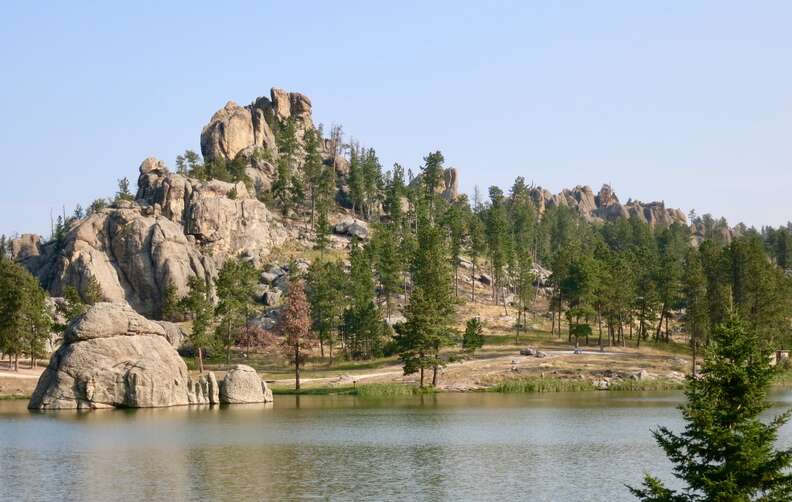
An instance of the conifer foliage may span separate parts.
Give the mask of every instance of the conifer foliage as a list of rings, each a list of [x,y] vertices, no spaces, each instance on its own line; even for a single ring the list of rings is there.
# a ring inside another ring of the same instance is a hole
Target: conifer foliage
[[[680,408],[686,424],[683,432],[676,433],[663,426],[654,433],[655,438],[674,466],[673,474],[685,483],[685,489],[678,491],[669,489],[657,478],[647,475],[642,488],[629,488],[640,500],[656,502],[732,501],[779,501],[792,499],[792,449],[775,450],[774,445],[780,427],[788,420],[790,413],[786,412],[766,422],[759,419],[759,415],[770,407],[767,397],[774,371],[769,362],[769,354],[756,332],[752,330],[734,313],[714,331],[699,378],[690,378],[686,392],[688,402]]]

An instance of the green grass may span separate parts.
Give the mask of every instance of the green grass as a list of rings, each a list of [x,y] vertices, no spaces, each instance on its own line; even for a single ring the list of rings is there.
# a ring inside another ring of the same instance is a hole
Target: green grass
[[[626,380],[611,382],[608,391],[655,391],[680,390],[685,388],[685,383],[678,381],[665,379],[645,380],[634,380],[630,379]]]
[[[398,384],[365,384],[350,386],[350,385],[330,387],[315,387],[303,388],[299,392],[292,388],[274,387],[272,389],[274,395],[348,395],[371,399],[390,399],[415,396],[416,395],[433,393],[436,391],[431,387],[426,387],[422,389],[414,385]]]
[[[549,378],[530,377],[524,378],[505,380],[487,389],[492,392],[509,393],[537,393],[560,392],[574,392],[595,390],[594,386],[589,380]]]
[[[22,400],[28,400],[32,397],[29,395],[21,395],[16,394],[12,395],[0,395],[0,401]]]

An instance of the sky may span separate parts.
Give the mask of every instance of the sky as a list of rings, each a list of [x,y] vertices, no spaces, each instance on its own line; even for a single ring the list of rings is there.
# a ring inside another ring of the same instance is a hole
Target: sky
[[[554,192],[580,185],[611,184],[621,199],[662,200],[668,206],[726,217],[731,224],[782,225],[792,218],[792,3],[711,1],[427,2],[142,2],[38,2],[5,0],[0,8],[0,233],[50,233],[50,216],[113,193],[119,178],[128,177],[134,186],[140,161],[153,154],[173,167],[175,156],[187,149],[199,150],[200,129],[228,99],[247,104],[276,86],[311,97],[316,123],[341,124],[348,135],[375,149],[386,169],[396,162],[416,171],[427,153],[441,149],[449,166],[458,167],[463,192],[496,184],[508,189],[517,175]]]

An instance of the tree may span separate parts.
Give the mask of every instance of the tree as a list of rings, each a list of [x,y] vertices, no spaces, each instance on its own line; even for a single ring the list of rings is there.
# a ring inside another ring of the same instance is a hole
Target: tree
[[[769,362],[769,353],[756,332],[748,328],[733,312],[726,322],[714,330],[699,378],[688,377],[687,403],[680,408],[686,425],[684,431],[677,434],[662,426],[653,435],[674,466],[673,474],[686,484],[681,491],[670,490],[660,480],[647,474],[642,488],[629,488],[640,500],[661,502],[708,501],[779,501],[792,499],[792,449],[776,450],[774,446],[779,429],[789,418],[789,410],[766,423],[759,419],[759,415],[770,407],[767,397],[774,371]]]
[[[188,294],[180,300],[180,309],[189,315],[193,322],[190,336],[190,340],[196,353],[200,372],[204,371],[203,355],[205,349],[214,347],[217,341],[210,328],[213,320],[213,305],[210,296],[209,288],[206,281],[196,276],[191,276],[188,281]]]
[[[486,253],[486,238],[483,223],[478,213],[469,213],[468,218],[468,227],[467,232],[469,236],[469,241],[468,252],[472,263],[471,272],[471,301],[475,302],[475,294],[476,272],[479,260]]]
[[[349,357],[356,358],[370,358],[379,353],[381,349],[382,324],[380,318],[380,313],[374,301],[375,290],[372,269],[371,258],[366,249],[353,242],[350,259],[351,263],[348,285],[349,305],[345,310],[343,315],[342,330],[344,337],[344,347]]]
[[[97,279],[92,274],[87,278],[87,283],[82,293],[82,297],[85,304],[89,305],[93,305],[104,300],[104,295],[101,287]]]
[[[277,334],[283,337],[282,349],[289,359],[295,366],[295,389],[300,391],[300,366],[304,361],[315,341],[311,327],[311,323],[309,307],[302,280],[290,282],[285,305],[282,310],[280,319],[276,329]]]
[[[134,199],[134,197],[130,191],[130,184],[128,178],[125,177],[118,180],[118,191],[116,192],[115,199],[116,202],[123,200],[126,201],[130,201]]]
[[[685,323],[690,340],[693,356],[691,373],[695,376],[696,368],[696,360],[699,346],[708,342],[710,327],[710,321],[707,298],[706,279],[701,261],[698,252],[691,247],[685,256],[684,299],[686,312]]]
[[[226,362],[230,365],[231,349],[237,337],[245,326],[251,312],[257,279],[256,271],[250,262],[233,259],[228,259],[224,264],[216,280],[216,286],[218,301],[216,312],[220,318],[218,329],[221,333],[226,353]]]
[[[321,156],[319,150],[319,138],[315,129],[309,127],[304,134],[304,143],[305,155],[303,167],[309,191],[310,205],[310,222],[313,227],[314,224],[314,217],[317,199],[320,189],[323,168]]]
[[[430,367],[433,371],[432,386],[437,384],[438,369],[446,363],[439,357],[442,347],[451,343],[454,334],[452,326],[454,310],[451,274],[448,255],[442,232],[424,216],[419,226],[418,245],[412,265],[412,274],[415,287],[405,312],[406,321],[397,327],[397,344],[405,375],[420,372],[420,386],[424,384],[424,370]]]
[[[484,343],[483,327],[481,321],[477,318],[471,318],[466,323],[466,328],[463,335],[462,342],[462,349],[467,353],[471,355],[478,349],[482,347]]]
[[[46,294],[41,288],[37,279],[21,266],[4,259],[0,263],[0,351],[14,357],[14,370],[18,371],[18,363],[20,355],[27,353],[31,359],[31,369],[35,366],[36,358],[42,357],[52,322],[46,304]]]
[[[374,265],[380,285],[379,290],[385,301],[387,319],[390,319],[391,314],[393,297],[400,291],[402,282],[401,277],[403,269],[399,248],[398,234],[393,223],[386,226],[375,225],[371,243]]]
[[[324,357],[324,347],[328,346],[331,359],[335,342],[335,333],[339,326],[341,313],[344,307],[344,295],[338,293],[345,289],[345,278],[342,265],[336,262],[324,262],[316,259],[311,265],[308,271],[306,292],[311,309],[312,328],[318,336],[321,357]]]
[[[172,282],[168,282],[165,289],[162,303],[160,307],[160,319],[168,321],[176,321],[181,320],[182,312],[179,303],[178,292],[175,286]]]

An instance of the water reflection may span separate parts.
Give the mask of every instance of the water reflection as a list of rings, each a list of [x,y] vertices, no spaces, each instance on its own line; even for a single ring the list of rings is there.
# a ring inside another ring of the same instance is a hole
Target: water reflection
[[[15,497],[32,500],[257,500],[270,499],[291,500],[307,498],[373,500],[492,500],[506,498],[540,500],[631,500],[622,484],[639,482],[644,470],[668,474],[670,467],[648,432],[659,423],[679,428],[680,393],[625,394],[609,393],[542,395],[455,394],[429,395],[392,401],[361,400],[350,396],[277,396],[276,404],[222,407],[187,407],[153,410],[29,413],[21,402],[0,402],[0,500]],[[792,394],[777,395],[780,404],[792,404]],[[791,443],[792,431],[788,426],[782,432],[784,443]]]

